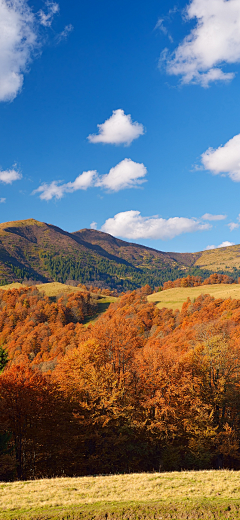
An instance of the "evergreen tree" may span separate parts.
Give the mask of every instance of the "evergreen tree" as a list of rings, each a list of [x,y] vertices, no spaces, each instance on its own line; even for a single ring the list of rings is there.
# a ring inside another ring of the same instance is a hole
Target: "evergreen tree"
[[[0,374],[3,371],[9,360],[8,359],[7,353],[5,349],[4,349],[2,345],[0,345]]]

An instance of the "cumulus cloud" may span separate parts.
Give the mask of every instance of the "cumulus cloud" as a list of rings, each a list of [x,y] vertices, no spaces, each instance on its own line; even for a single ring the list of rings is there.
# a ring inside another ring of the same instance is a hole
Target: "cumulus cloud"
[[[52,25],[53,19],[55,14],[59,12],[59,6],[57,3],[48,1],[45,4],[47,8],[47,12],[46,13],[42,10],[40,10],[38,14],[39,14],[40,20],[40,24],[46,27],[50,27]]]
[[[54,198],[57,199],[61,199],[65,193],[69,193],[74,192],[78,190],[85,190],[93,185],[97,175],[97,172],[92,170],[84,172],[75,179],[75,181],[62,184],[59,185],[60,181],[54,181],[49,184],[48,183],[44,183],[31,193],[34,194],[40,193],[40,199],[48,201]]]
[[[118,191],[122,189],[136,187],[146,181],[144,178],[147,173],[147,169],[143,163],[137,163],[131,160],[126,158],[114,167],[110,169],[109,173],[99,177],[95,185],[105,188],[111,191]]]
[[[116,214],[113,218],[109,218],[102,227],[101,230],[115,236],[131,239],[163,239],[161,240],[171,239],[183,233],[199,231],[210,229],[210,224],[204,224],[194,218],[175,217],[167,219],[159,218],[158,216],[142,217],[139,211],[130,210]]]
[[[201,161],[203,166],[205,170],[209,170],[214,175],[220,174],[229,176],[232,180],[236,182],[240,182],[240,133],[228,141],[225,145],[221,146],[216,149],[210,148],[205,152],[201,156]]]
[[[42,10],[36,15],[29,6],[27,0],[0,0],[0,101],[12,101],[20,91],[23,84],[24,74],[27,70],[30,62],[33,56],[34,50],[40,46],[40,38],[38,30],[40,24],[48,27],[51,25],[53,17],[59,8],[54,2],[47,2],[47,15]]]
[[[224,72],[222,68],[224,64],[232,64],[240,62],[240,4],[238,0],[191,0],[184,13],[186,20],[196,20],[196,25],[172,54],[164,50],[160,60],[165,62],[169,74],[182,76],[182,84],[197,83],[207,88],[211,82],[220,81],[228,81],[232,80],[235,74],[232,72]]]
[[[220,221],[226,219],[227,216],[225,215],[213,215],[209,213],[205,213],[201,218],[204,220],[213,221]]]
[[[227,241],[222,242],[219,246],[218,244],[218,246],[212,245],[207,246],[205,250],[211,250],[213,249],[226,247],[235,245],[235,243]]]
[[[76,178],[74,182],[71,182],[60,184],[61,181],[53,181],[50,183],[44,183],[32,192],[35,194],[40,193],[40,198],[43,200],[51,200],[52,198],[61,199],[65,193],[70,193],[80,189],[85,190],[90,187],[101,187],[106,189],[109,191],[119,191],[128,188],[136,188],[146,180],[143,177],[147,174],[147,170],[144,164],[134,162],[130,159],[125,159],[111,169],[108,174],[99,176],[96,170],[84,172]]]
[[[23,0],[0,0],[0,101],[6,101],[14,99],[21,88],[23,83],[23,75],[29,62],[32,51],[36,45],[37,37],[35,27],[34,14],[28,6],[27,2]]]
[[[11,183],[17,180],[20,180],[22,177],[21,173],[13,167],[13,169],[5,170],[0,170],[0,182],[4,183],[5,184],[13,184]]]
[[[104,143],[120,145],[120,144],[124,144],[129,147],[133,140],[144,134],[144,129],[143,125],[137,122],[132,122],[131,115],[126,115],[122,109],[117,110],[113,111],[112,116],[102,124],[98,124],[99,134],[90,134],[87,139],[92,143]]]
[[[0,203],[5,203],[6,202],[6,198],[0,198]]]

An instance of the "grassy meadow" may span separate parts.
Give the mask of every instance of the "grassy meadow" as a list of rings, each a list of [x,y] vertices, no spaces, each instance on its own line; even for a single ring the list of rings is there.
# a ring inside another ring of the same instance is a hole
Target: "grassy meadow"
[[[234,267],[240,270],[240,249],[239,245],[232,245],[234,246],[213,249],[209,250],[202,251],[199,257],[194,263],[194,267],[199,267],[204,269],[208,269],[214,272],[221,271],[233,271]]]
[[[183,303],[189,298],[193,300],[202,294],[209,294],[215,298],[227,299],[228,298],[236,299],[240,299],[240,284],[218,284],[214,285],[205,285],[197,287],[181,288],[174,288],[165,290],[160,292],[154,293],[148,296],[148,301],[156,303],[157,307],[160,308],[167,307],[165,308],[177,309],[181,310]]]
[[[75,478],[61,478],[9,483],[0,483],[0,518],[13,520],[32,519],[36,520],[59,519],[116,519],[166,519],[229,518],[240,518],[240,473],[226,470],[216,471],[197,471],[162,473],[147,473]]]
[[[75,287],[70,285],[64,284],[57,282],[51,282],[49,283],[38,284],[34,286],[39,290],[39,291],[44,292],[45,295],[49,297],[54,297],[59,296],[65,294],[69,294],[75,292],[83,291],[83,289],[79,287]],[[23,283],[16,282],[11,284],[5,285],[0,287],[1,290],[19,289],[22,287],[28,287]]]

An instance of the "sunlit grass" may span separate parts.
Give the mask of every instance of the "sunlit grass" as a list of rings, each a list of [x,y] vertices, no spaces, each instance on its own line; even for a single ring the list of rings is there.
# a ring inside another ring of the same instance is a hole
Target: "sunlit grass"
[[[22,287],[27,287],[23,284],[18,282],[16,282],[2,286],[0,286],[0,290],[5,290],[16,289],[20,289]]]
[[[200,257],[195,261],[194,266],[202,267],[204,269],[208,269],[214,272],[221,270],[227,270],[231,271],[235,267],[240,270],[240,245],[234,245],[234,246],[212,249],[214,250],[207,250],[202,252]]]
[[[39,291],[44,292],[45,295],[49,297],[53,297],[58,296],[61,294],[69,294],[75,292],[83,291],[83,289],[79,287],[75,287],[57,282],[50,282],[52,283],[48,283],[38,284],[34,286],[39,290]],[[15,289],[19,289],[23,287],[27,288],[27,285],[23,283],[22,283],[17,282],[2,286],[1,285],[0,289],[5,290]]]
[[[201,499],[240,499],[240,472],[226,471],[228,470],[214,471],[185,472],[134,474],[90,477],[46,479],[40,480],[0,484],[0,513],[16,509],[20,510],[33,509],[41,507],[72,506],[101,503],[132,502],[144,503],[157,500],[166,501],[170,500]]]
[[[219,298],[226,299],[231,297],[233,299],[240,299],[240,284],[218,284],[214,285],[205,285],[197,287],[183,288],[178,288],[168,289],[164,291],[158,292],[148,296],[148,301],[152,302],[156,302],[158,308],[162,308],[164,307],[174,309],[181,309],[182,305],[186,301],[188,297],[193,300],[202,294],[209,294],[215,298]]]

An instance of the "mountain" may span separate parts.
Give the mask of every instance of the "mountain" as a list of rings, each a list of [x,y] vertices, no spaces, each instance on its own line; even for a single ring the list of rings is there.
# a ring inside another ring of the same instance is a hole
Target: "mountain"
[[[65,283],[68,279],[77,283],[84,283],[121,290],[132,289],[142,286],[147,283],[153,287],[161,285],[165,281],[172,280],[188,274],[201,275],[204,279],[213,272],[220,272],[229,274],[235,277],[240,276],[240,245],[196,253],[168,253],[118,239],[108,234],[95,230],[85,229],[69,233],[53,225],[37,221],[32,219],[0,224],[0,285],[17,281],[22,281],[27,279],[44,282],[57,281]]]

